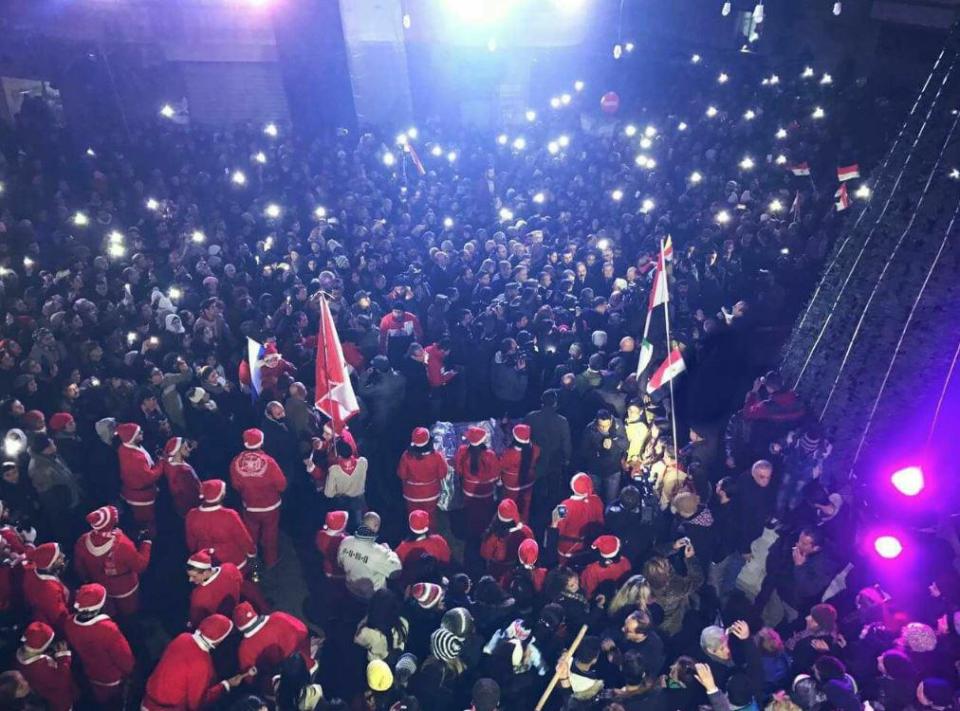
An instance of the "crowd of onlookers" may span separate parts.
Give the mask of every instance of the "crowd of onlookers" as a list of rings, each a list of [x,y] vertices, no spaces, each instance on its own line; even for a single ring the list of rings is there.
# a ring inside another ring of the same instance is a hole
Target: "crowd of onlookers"
[[[868,100],[861,86],[838,87],[795,71],[718,80],[712,68],[691,61],[657,103],[587,132],[574,122],[584,100],[500,136],[427,124],[402,135],[340,131],[311,140],[282,127],[244,126],[217,132],[159,122],[87,147],[53,124],[42,105],[28,102],[13,127],[0,127],[0,431],[0,626],[3,708],[287,709],[532,709],[554,677],[547,708],[615,711],[767,708],[777,711],[952,709],[958,677],[960,582],[945,564],[930,574],[929,598],[906,603],[874,584],[855,551],[856,508],[831,460],[831,440],[776,371],[777,350],[841,226],[829,189],[793,175],[790,165],[834,161],[852,148],[831,119]],[[361,410],[341,429],[314,406],[318,322],[323,299],[329,304]],[[686,369],[667,387],[648,386],[668,351],[664,308]],[[300,609],[277,610],[272,594],[291,582],[302,577],[310,593]],[[658,271],[669,279],[669,304],[650,309],[649,293]]]

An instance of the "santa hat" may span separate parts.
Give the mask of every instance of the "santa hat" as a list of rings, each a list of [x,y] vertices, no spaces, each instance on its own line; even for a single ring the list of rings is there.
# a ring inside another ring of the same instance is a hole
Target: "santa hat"
[[[29,559],[38,569],[43,570],[50,568],[61,553],[61,549],[58,543],[54,542],[47,542],[38,546],[29,553]]]
[[[348,520],[348,511],[337,510],[335,511],[331,511],[326,514],[324,529],[333,532],[338,532],[342,531],[346,528]]]
[[[58,412],[51,416],[49,423],[49,429],[53,432],[57,432],[65,429],[70,424],[75,422],[74,418],[70,413]]]
[[[424,427],[418,427],[413,430],[411,438],[411,445],[415,447],[424,447],[429,443],[431,438],[429,430]]]
[[[571,480],[570,485],[572,491],[575,497],[585,497],[594,493],[592,481],[588,475],[582,472],[575,475]]]
[[[106,591],[105,587],[97,583],[90,583],[81,586],[77,591],[75,598],[74,607],[78,612],[95,612],[101,609],[105,603],[106,599]]]
[[[234,608],[233,615],[233,622],[239,631],[243,632],[255,625],[259,617],[256,611],[249,602],[244,601],[240,603]]]
[[[214,550],[212,548],[199,551],[190,556],[187,562],[187,565],[192,568],[199,570],[207,570],[213,568],[213,556]]]
[[[531,567],[535,565],[537,561],[539,553],[539,546],[535,539],[529,538],[522,541],[518,549],[518,558],[521,564],[525,566]]]
[[[263,445],[264,439],[264,434],[261,429],[253,428],[243,431],[243,441],[246,449],[258,449]]]
[[[276,344],[273,342],[267,342],[264,346],[264,361],[272,356],[279,357],[279,353]]]
[[[483,428],[476,426],[470,426],[466,432],[466,438],[470,445],[474,446],[478,446],[484,443],[487,438],[487,432]]]
[[[429,532],[430,519],[429,515],[426,511],[418,509],[411,512],[408,517],[408,522],[411,532],[417,535],[423,534]]]
[[[180,449],[184,441],[182,437],[170,437],[167,441],[164,447],[164,452],[165,456],[170,457],[174,456]]]
[[[512,433],[515,440],[521,444],[530,444],[531,430],[530,425],[524,424],[518,424],[513,427]]]
[[[611,535],[601,535],[594,540],[592,548],[598,551],[603,558],[608,559],[616,557],[619,553],[621,546],[620,540],[617,536]]]
[[[513,499],[505,498],[499,502],[497,509],[497,515],[500,521],[507,522],[511,522],[515,524],[519,523],[520,519],[518,508],[516,503]]]
[[[25,648],[30,652],[38,654],[46,650],[52,642],[54,638],[54,631],[50,626],[43,622],[39,621],[34,621],[28,625],[22,638]]]
[[[434,607],[439,603],[443,596],[443,588],[438,584],[421,582],[413,585],[410,591],[411,596],[423,609],[430,609]]]
[[[30,410],[25,412],[21,419],[25,427],[30,430],[37,431],[42,430],[45,426],[45,417],[42,411],[36,410]]]
[[[233,628],[233,624],[230,619],[221,614],[212,614],[201,621],[198,630],[200,635],[206,642],[212,646],[216,646],[221,642],[229,635]]]
[[[215,504],[221,502],[226,493],[226,484],[223,480],[217,479],[212,479],[202,482],[201,487],[201,496],[204,503],[209,504]]]
[[[123,443],[127,444],[131,443],[136,436],[141,430],[140,426],[135,423],[123,423],[117,426],[117,433]]]
[[[118,511],[116,507],[112,506],[105,506],[97,508],[86,516],[86,521],[94,531],[101,531],[110,530],[116,527],[118,519]]]

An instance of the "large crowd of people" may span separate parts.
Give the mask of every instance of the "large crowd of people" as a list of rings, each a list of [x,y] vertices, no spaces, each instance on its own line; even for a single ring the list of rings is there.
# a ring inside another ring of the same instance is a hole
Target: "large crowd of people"
[[[771,709],[775,711],[950,710],[958,683],[960,582],[947,565],[931,572],[927,600],[892,600],[855,561],[856,516],[842,474],[830,468],[831,440],[776,371],[777,350],[842,224],[832,190],[787,169],[808,162],[819,180],[857,146],[838,134],[836,118],[871,107],[863,84],[836,85],[794,67],[760,77],[752,69],[726,76],[703,60],[679,63],[663,95],[623,110],[627,119],[580,122],[589,90],[503,135],[426,124],[403,134],[341,131],[310,139],[283,125],[214,131],[164,120],[81,145],[29,99],[12,127],[0,127],[0,427],[4,433],[0,488],[0,706],[13,709],[294,709],[527,711],[550,689],[545,708],[590,711]],[[322,299],[329,304],[361,410],[341,427],[315,407],[315,368]],[[662,388],[649,383],[654,370],[675,347],[686,370]],[[278,608],[291,574],[306,581],[308,599]],[[666,278],[670,301],[651,310],[649,294],[657,275]],[[264,346],[252,368],[248,337]]]

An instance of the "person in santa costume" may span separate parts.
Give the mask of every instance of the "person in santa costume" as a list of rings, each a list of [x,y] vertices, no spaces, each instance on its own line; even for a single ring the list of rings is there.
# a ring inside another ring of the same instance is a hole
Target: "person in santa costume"
[[[200,504],[201,483],[193,467],[186,461],[194,448],[194,443],[181,437],[170,437],[164,446],[163,472],[176,512],[183,520],[189,511]]]
[[[414,510],[408,516],[408,523],[411,535],[400,543],[395,551],[402,564],[401,583],[405,586],[416,581],[422,571],[422,565],[420,561],[429,556],[436,560],[442,570],[450,565],[451,553],[447,540],[442,535],[430,533],[430,516],[425,510]]]
[[[284,375],[289,376],[293,381],[298,370],[293,364],[283,358],[274,342],[267,342],[264,346],[264,356],[260,366],[261,388],[260,396],[271,400],[282,398],[285,394],[286,385],[280,389],[279,382]]]
[[[580,579],[581,589],[587,598],[591,599],[601,586],[608,582],[617,586],[631,574],[631,564],[628,558],[621,556],[621,542],[619,538],[613,535],[605,534],[596,538],[591,547],[600,554],[600,560],[591,563],[581,572]]]
[[[130,422],[118,425],[117,432],[122,445],[117,449],[121,482],[121,497],[131,508],[134,519],[142,528],[146,529],[151,540],[156,534],[156,516],[155,507],[158,491],[157,482],[163,473],[163,461],[155,462],[151,455],[142,447],[143,433],[139,425]]]
[[[312,677],[318,667],[318,662],[311,656],[309,634],[305,624],[295,617],[283,612],[276,612],[260,616],[249,602],[241,602],[233,611],[233,622],[243,636],[238,649],[239,668],[245,671],[256,668],[262,691],[272,697],[274,677],[279,675],[280,666],[283,661],[294,654],[299,654],[308,672]]]
[[[12,553],[18,556],[24,556],[35,547],[34,542],[38,533],[31,525],[19,527],[9,524],[11,513],[10,509],[4,501],[0,501],[0,537]]]
[[[316,547],[322,557],[324,573],[329,580],[342,582],[345,577],[344,571],[339,564],[337,557],[340,545],[346,535],[345,530],[347,526],[349,515],[346,511],[339,510],[327,512],[325,519],[325,523],[322,529],[317,532],[315,541]]]
[[[235,457],[230,466],[231,483],[240,495],[244,508],[243,519],[255,543],[260,549],[262,559],[267,568],[273,567],[279,559],[278,542],[281,496],[287,485],[287,480],[276,461],[262,450],[264,435],[260,429],[252,428],[244,431],[243,442],[246,450]]]
[[[531,442],[531,427],[526,424],[516,424],[512,430],[513,442],[500,456],[501,479],[504,489],[504,496],[516,501],[522,520],[529,521],[530,507],[535,477],[536,465],[540,455],[540,448]]]
[[[212,707],[225,693],[241,684],[251,674],[239,674],[216,683],[216,673],[211,653],[232,632],[233,624],[229,618],[221,614],[213,614],[200,621],[197,631],[181,633],[168,644],[159,662],[147,681],[145,693],[142,702],[141,711],[196,711]]]
[[[573,476],[570,483],[572,495],[566,499],[554,510],[550,526],[547,530],[548,539],[555,537],[558,556],[563,563],[567,563],[586,549],[586,541],[595,536],[602,528],[604,520],[604,510],[602,501],[594,492],[593,485],[589,475],[581,472]]]
[[[467,443],[460,446],[455,454],[454,465],[455,473],[461,480],[464,497],[464,509],[467,540],[478,541],[482,536],[496,509],[494,494],[500,475],[499,463],[495,454],[487,448],[487,431],[480,427],[471,425],[466,432]]]
[[[243,581],[242,576],[236,566],[230,563],[222,563],[218,566],[214,565],[213,550],[202,550],[193,554],[187,561],[187,575],[190,582],[195,586],[190,596],[189,621],[191,627],[196,628],[204,618],[215,613],[230,615],[239,601]]]
[[[188,511],[185,521],[185,534],[188,550],[200,550],[215,549],[218,560],[233,564],[240,570],[246,572],[248,563],[256,554],[256,547],[250,534],[239,514],[222,503],[227,491],[225,481],[218,479],[210,479],[201,484],[201,506]]]
[[[517,505],[513,499],[506,498],[500,501],[496,515],[491,522],[481,542],[480,555],[486,563],[488,573],[497,579],[501,579],[512,567],[517,558],[517,552],[521,542],[534,537],[531,529],[521,521]]]
[[[539,555],[539,546],[535,539],[527,538],[522,541],[517,550],[517,556],[518,564],[505,574],[500,582],[505,590],[509,590],[512,580],[522,578],[528,581],[533,592],[540,593],[543,589],[548,569],[544,567],[537,566]]]
[[[77,653],[86,678],[90,683],[93,695],[101,709],[122,709],[124,687],[129,681],[134,671],[135,659],[127,639],[114,621],[102,611],[107,599],[107,589],[98,583],[90,583],[80,587],[77,591],[74,607],[77,612],[69,617],[65,626],[65,635],[72,649]]]
[[[65,641],[54,642],[55,633],[51,626],[41,621],[34,621],[27,626],[16,654],[17,669],[27,681],[31,689],[45,701],[49,711],[70,711],[79,694],[72,676],[72,655]],[[53,643],[53,655],[46,653]]]
[[[410,446],[401,456],[398,466],[397,473],[402,482],[403,494],[409,514],[416,510],[427,511],[432,526],[436,525],[437,504],[441,491],[442,482],[448,474],[448,465],[442,454],[435,450],[429,430],[423,427],[418,427],[412,431]]]
[[[139,609],[139,588],[140,576],[150,563],[152,544],[150,540],[144,540],[137,546],[117,527],[118,511],[114,506],[103,506],[89,513],[86,519],[92,530],[79,537],[74,545],[74,568],[82,581],[98,583],[106,588],[109,604],[109,609],[123,619],[136,615]]]
[[[30,552],[24,566],[23,589],[24,599],[34,619],[49,625],[58,632],[62,632],[64,623],[69,614],[69,602],[71,595],[69,588],[61,581],[59,576],[66,566],[66,560],[58,543],[48,542],[38,546]]]

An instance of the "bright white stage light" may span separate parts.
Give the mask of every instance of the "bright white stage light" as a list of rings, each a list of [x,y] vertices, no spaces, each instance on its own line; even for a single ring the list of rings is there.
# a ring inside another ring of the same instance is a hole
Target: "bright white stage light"
[[[565,148],[569,146],[570,140],[568,136],[564,134],[558,137],[557,141],[561,148]]]
[[[574,83],[574,87],[575,91],[580,92],[584,90],[585,84],[582,80],[576,80]]]
[[[384,165],[388,167],[392,167],[396,162],[396,158],[392,152],[386,152],[383,156],[382,160],[383,160]]]
[[[508,136],[505,134],[500,134],[497,138],[497,143],[500,145],[506,145],[508,142]],[[436,152],[435,155],[440,155],[441,151],[440,152],[439,147],[435,147]]]
[[[552,155],[556,155],[559,151],[559,144],[555,141],[550,141],[547,146],[548,152]]]
[[[637,128],[634,124],[629,124],[624,128],[624,132],[627,137],[633,137],[637,132]]]
[[[514,149],[519,151],[524,150],[526,146],[526,142],[523,137],[519,137],[514,140],[512,144]]]
[[[528,122],[535,122],[537,115],[536,111],[532,109],[528,109],[525,113],[525,117]]]
[[[436,157],[440,157],[442,155],[443,151],[440,145],[434,145],[431,149],[431,154]]]

